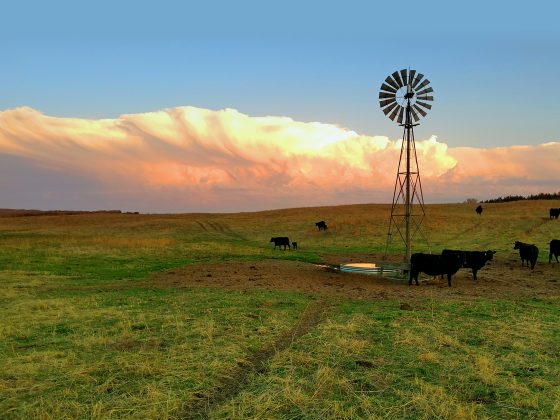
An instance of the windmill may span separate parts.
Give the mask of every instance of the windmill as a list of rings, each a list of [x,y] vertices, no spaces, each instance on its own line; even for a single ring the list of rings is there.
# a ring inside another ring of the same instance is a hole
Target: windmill
[[[427,241],[420,228],[425,216],[424,202],[414,137],[414,129],[421,117],[425,117],[431,108],[433,88],[429,86],[430,81],[415,70],[404,69],[393,73],[385,79],[380,88],[379,98],[381,108],[385,115],[403,127],[403,137],[392,202],[390,219],[385,252],[386,256],[394,231],[398,233],[405,245],[405,262],[409,262],[412,251],[412,239],[417,235],[421,235]]]

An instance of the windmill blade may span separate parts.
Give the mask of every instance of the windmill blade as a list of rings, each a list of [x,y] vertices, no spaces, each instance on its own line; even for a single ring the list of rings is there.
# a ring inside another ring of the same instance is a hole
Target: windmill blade
[[[403,86],[407,86],[408,82],[407,75],[407,71],[406,69],[402,69],[400,72],[401,78],[403,82]]]
[[[393,77],[396,81],[399,86],[399,88],[404,86],[404,84],[403,84],[398,71],[395,71],[392,75]]]
[[[398,124],[402,124],[403,119],[404,109],[403,107],[400,107],[400,109],[397,120]]]
[[[431,82],[427,79],[424,79],[416,88],[416,90],[420,90],[429,84]]]
[[[417,96],[417,99],[420,100],[433,101],[433,96],[420,95],[422,96]]]
[[[381,92],[379,94],[379,99],[391,98],[395,98],[395,93],[391,93]]]
[[[395,93],[397,92],[397,89],[394,88],[385,83],[383,83],[381,87],[381,91],[382,90],[390,92]]]
[[[393,98],[389,99],[386,99],[380,100],[380,107],[383,108],[388,105],[392,104],[393,103],[397,103],[397,101]]]
[[[420,118],[413,108],[410,109],[410,110],[415,122],[419,121]]]
[[[412,85],[413,88],[416,88],[416,86],[424,76],[423,74],[419,73],[418,74]]]
[[[424,117],[428,114],[422,109],[415,104],[414,103],[413,108],[418,112]]]
[[[390,77],[392,76],[388,76],[385,80],[385,82],[391,86],[395,89],[398,90],[399,88],[398,84]]]
[[[390,105],[383,109],[381,110],[383,111],[385,115],[387,115],[399,104],[395,101],[390,104]]]
[[[428,109],[431,109],[432,107],[431,105],[420,101],[416,101],[416,104],[424,107]]]
[[[413,81],[416,74],[416,70],[410,70],[409,77],[409,84],[411,85]]]
[[[421,91],[415,93],[418,95],[421,95],[426,94],[434,91],[433,90],[431,87],[429,87]]]
[[[397,106],[389,116],[390,119],[393,120],[394,120],[397,115],[397,114],[402,107],[400,105],[398,106]]]

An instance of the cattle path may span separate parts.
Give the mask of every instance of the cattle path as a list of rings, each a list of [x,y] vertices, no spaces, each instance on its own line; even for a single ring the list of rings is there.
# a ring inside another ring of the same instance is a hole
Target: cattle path
[[[473,224],[457,234],[457,236],[461,236],[473,231],[474,231],[482,225],[482,220],[478,220]]]
[[[228,226],[222,223],[217,222],[203,221],[195,220],[195,222],[200,228],[206,232],[214,232],[235,238],[237,239],[246,240],[246,238],[233,230]]]
[[[291,346],[294,341],[308,333],[325,319],[330,307],[325,299],[319,299],[310,303],[303,312],[298,322],[289,330],[282,334],[271,344],[259,350],[249,357],[247,361],[217,386],[210,395],[205,398],[197,400],[184,408],[179,418],[194,419],[207,419],[213,408],[237,396],[248,384],[251,374],[265,372],[267,368],[267,363],[273,356]]]
[[[528,235],[532,234],[534,232],[542,227],[549,222],[550,222],[550,219],[548,218],[544,218],[544,217],[539,221],[537,222],[532,226],[525,230],[525,234]]]
[[[203,222],[199,221],[195,221],[200,227],[202,229],[207,232],[208,232],[208,230],[204,224]]]

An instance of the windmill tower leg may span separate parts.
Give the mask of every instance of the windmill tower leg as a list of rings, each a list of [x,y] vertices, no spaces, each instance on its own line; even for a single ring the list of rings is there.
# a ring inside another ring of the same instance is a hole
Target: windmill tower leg
[[[406,139],[406,172],[405,176],[406,178],[405,187],[406,191],[405,200],[405,261],[409,263],[411,255],[411,231],[410,233],[411,223],[412,206],[411,195],[411,184],[410,155],[411,153],[410,136],[412,128],[409,120],[410,116],[410,107],[408,104],[406,111],[407,116],[405,125]]]

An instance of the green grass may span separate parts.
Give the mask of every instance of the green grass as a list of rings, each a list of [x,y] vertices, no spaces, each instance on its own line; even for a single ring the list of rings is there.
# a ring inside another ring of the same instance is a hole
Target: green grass
[[[89,214],[66,216],[0,217],[0,418],[180,417],[193,402],[208,397],[258,350],[271,345],[281,334],[291,328],[314,297],[303,294],[255,289],[244,292],[194,288],[154,288],[146,285],[150,274],[182,266],[238,260],[254,261],[276,258],[316,262],[328,254],[384,252],[389,205],[362,205],[230,214],[150,215]],[[422,301],[413,302],[414,311],[400,311],[398,302],[333,301],[328,316],[317,327],[269,360],[265,370],[251,376],[239,394],[212,409],[210,417],[350,418],[354,417],[463,418],[480,417],[547,418],[560,417],[560,393],[558,359],[560,314],[557,290],[552,290],[550,299]],[[560,222],[548,218],[548,207],[560,207],[555,201],[486,204],[482,218],[475,215],[473,205],[427,205],[426,233],[435,252],[443,248],[488,249],[516,258],[513,243],[515,239],[538,244],[541,262],[548,261],[548,241],[560,237]],[[270,236],[288,236],[299,244],[298,252],[272,250]],[[318,233],[313,222],[326,219],[330,230]],[[398,253],[400,245],[395,241],[389,249]],[[418,244],[416,251],[428,250],[426,245]]]
[[[520,308],[519,304],[504,301],[490,302],[485,301],[449,303],[430,301],[419,302],[413,311],[401,311],[398,302],[343,302],[335,313],[315,331],[272,359],[265,374],[253,376],[249,386],[235,398],[218,409],[214,417],[271,418],[485,418],[547,418],[560,415],[559,396],[560,367],[558,363],[560,336],[558,300],[529,301]]]
[[[45,292],[40,289],[28,288],[20,293],[13,293],[2,305],[3,324],[0,328],[0,412],[3,417],[97,417],[118,416],[158,417],[180,415],[183,405],[205,395],[252,353],[289,328],[309,301],[307,297],[256,290],[248,293],[223,291],[219,289],[191,289],[187,290],[122,288],[115,290],[53,290]]]

